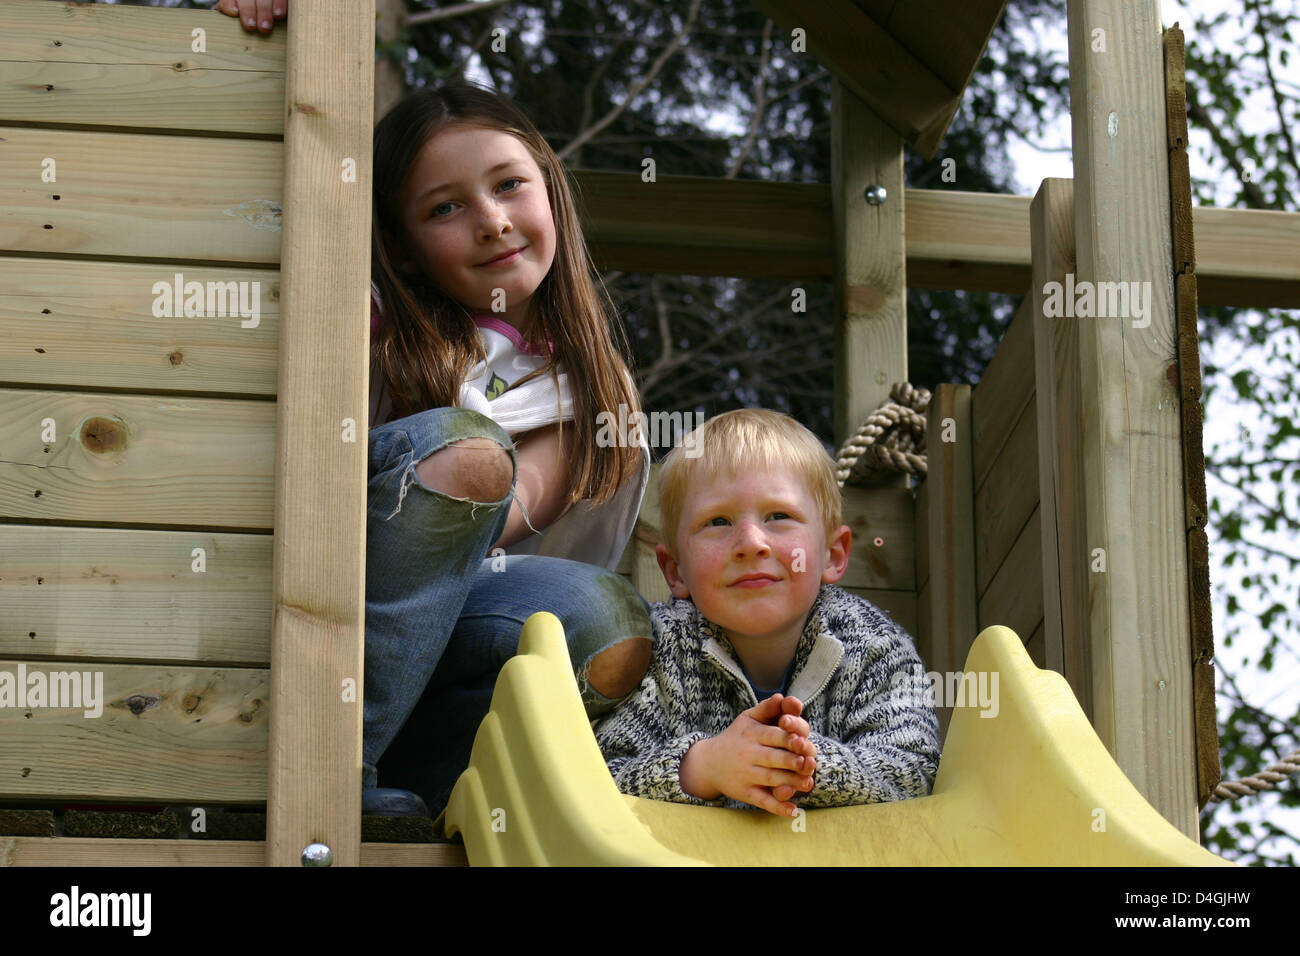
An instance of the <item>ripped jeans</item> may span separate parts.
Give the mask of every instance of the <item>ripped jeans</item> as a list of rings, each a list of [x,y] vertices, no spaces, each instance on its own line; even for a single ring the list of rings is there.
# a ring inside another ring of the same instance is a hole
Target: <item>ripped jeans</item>
[[[367,526],[363,788],[377,787],[379,760],[383,756],[383,784],[418,791],[436,814],[467,763],[478,723],[486,713],[497,674],[516,649],[522,624],[534,611],[549,610],[562,621],[586,708],[593,718],[619,703],[598,693],[584,678],[593,656],[629,637],[651,637],[647,605],[627,580],[608,570],[564,559],[531,555],[489,557],[487,553],[504,529],[514,491],[495,503],[469,502],[426,487],[416,476],[415,465],[451,443],[469,438],[491,438],[515,457],[513,442],[497,423],[469,409],[444,406],[394,421],[370,431]]]

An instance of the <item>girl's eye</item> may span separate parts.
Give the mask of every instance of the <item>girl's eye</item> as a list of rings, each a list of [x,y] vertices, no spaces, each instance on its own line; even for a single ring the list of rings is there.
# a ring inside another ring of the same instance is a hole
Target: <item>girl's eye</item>
[[[518,185],[522,185],[522,180],[516,177],[513,177],[503,181],[501,185],[504,186],[508,183],[514,183],[518,184],[514,189],[518,189]],[[512,189],[511,191],[516,191]]]
[[[439,211],[447,208],[449,213],[449,208],[452,204],[448,202],[437,204],[431,211],[431,218],[439,217],[448,213]]]
[[[720,527],[728,525],[730,522],[725,517],[719,516],[715,516],[708,522],[708,526],[713,527]]]
[[[775,512],[770,516],[775,520],[789,520],[791,516],[789,514],[782,512]]]

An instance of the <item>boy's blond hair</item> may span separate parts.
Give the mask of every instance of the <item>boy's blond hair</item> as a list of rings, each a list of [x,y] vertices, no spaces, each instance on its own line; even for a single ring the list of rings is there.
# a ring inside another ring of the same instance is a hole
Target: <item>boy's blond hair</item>
[[[687,491],[701,481],[724,474],[734,475],[757,469],[787,468],[805,484],[823,519],[828,540],[841,525],[842,497],[835,475],[834,463],[817,438],[805,427],[788,415],[765,409],[739,409],[722,414],[704,422],[685,440],[672,449],[659,467],[658,480],[661,536],[670,553],[677,555],[677,532]],[[684,449],[695,451],[695,455],[687,454]]]

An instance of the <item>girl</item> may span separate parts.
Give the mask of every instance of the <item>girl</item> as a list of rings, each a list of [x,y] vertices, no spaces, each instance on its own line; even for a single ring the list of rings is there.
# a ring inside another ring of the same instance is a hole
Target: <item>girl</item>
[[[584,701],[594,717],[635,689],[649,664],[650,630],[645,603],[613,569],[633,528],[648,475],[647,448],[597,446],[597,414],[640,409],[634,385],[610,332],[608,299],[597,288],[564,169],[541,135],[515,107],[493,92],[459,84],[411,93],[374,130],[372,351],[367,552],[363,809],[404,813],[401,794],[376,790],[378,762],[419,704],[418,712],[384,764],[386,782],[419,791],[440,807],[463,768],[498,671],[515,650],[522,622],[536,610],[553,611],[564,624]]]

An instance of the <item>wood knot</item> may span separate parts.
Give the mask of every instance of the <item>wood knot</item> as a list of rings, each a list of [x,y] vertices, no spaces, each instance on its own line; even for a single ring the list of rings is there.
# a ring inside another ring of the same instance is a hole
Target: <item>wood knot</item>
[[[91,452],[101,454],[120,450],[125,447],[127,440],[125,424],[119,420],[102,416],[98,416],[85,421],[80,430],[82,443]]]
[[[149,695],[136,694],[126,698],[124,702],[126,707],[136,716],[140,716],[144,711],[158,706],[159,702],[159,698]]]
[[[182,364],[184,360],[183,353],[179,350],[169,353],[168,359],[171,365],[176,366]]]
[[[304,103],[293,103],[293,109],[299,112],[307,114],[314,114],[318,111],[314,106]]]

